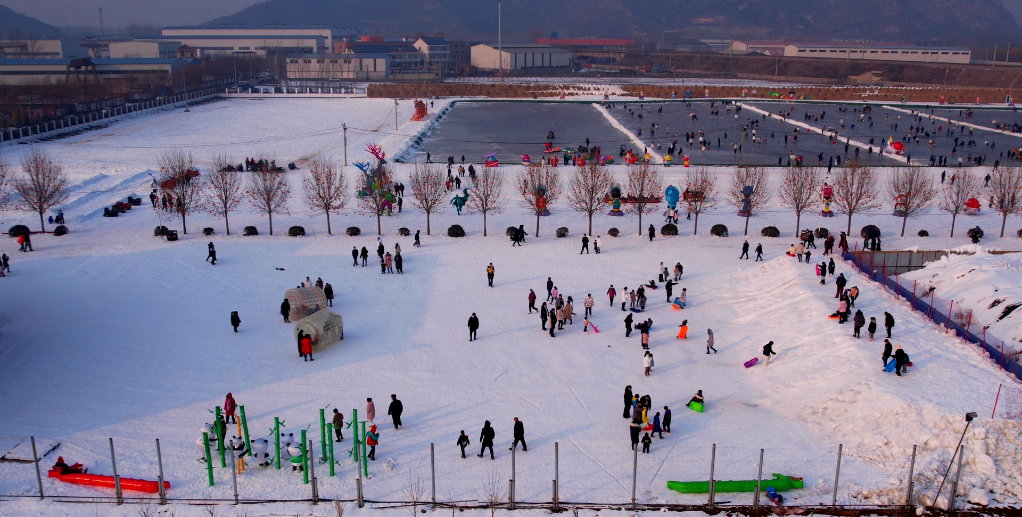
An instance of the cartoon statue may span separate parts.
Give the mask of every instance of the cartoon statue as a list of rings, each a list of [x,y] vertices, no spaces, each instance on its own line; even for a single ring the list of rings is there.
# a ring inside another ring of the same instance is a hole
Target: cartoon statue
[[[747,217],[750,215],[751,203],[751,196],[755,193],[753,187],[747,185],[741,190],[742,196],[742,200],[740,210],[738,214],[741,217]]]
[[[466,189],[463,189],[464,196],[455,195],[451,201],[451,204],[455,206],[457,213],[457,215],[461,215],[461,211],[467,202],[469,195],[467,187]]]
[[[668,208],[672,210],[677,209],[677,204],[680,198],[680,192],[678,188],[670,184],[665,190],[665,198],[668,204]]]
[[[821,217],[833,217],[835,214],[830,209],[833,198],[833,188],[829,184],[825,183],[822,190],[822,196],[824,207],[821,213]]]
[[[547,201],[546,197],[547,191],[546,187],[542,185],[538,185],[535,189],[535,202],[536,210],[540,216],[549,216],[550,212],[547,208]]]
[[[607,214],[611,216],[623,216],[624,214],[621,209],[621,205],[622,189],[620,185],[613,185],[609,193],[610,202],[612,205],[612,210]]]

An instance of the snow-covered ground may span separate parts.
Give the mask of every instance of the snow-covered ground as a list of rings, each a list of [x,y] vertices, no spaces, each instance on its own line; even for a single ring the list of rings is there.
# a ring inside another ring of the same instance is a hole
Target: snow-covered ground
[[[672,431],[639,458],[639,501],[697,503],[706,498],[668,492],[665,481],[706,479],[712,443],[717,445],[718,479],[754,479],[760,448],[765,449],[764,471],[805,477],[807,489],[786,496],[794,504],[830,503],[838,443],[844,445],[839,503],[902,502],[912,445],[919,445],[916,492],[924,503],[942,477],[968,411],[990,412],[998,385],[1020,385],[975,348],[950,337],[839,261],[837,266],[862,292],[857,306],[868,316],[895,315],[894,343],[904,346],[915,364],[902,379],[881,371],[882,340],[854,339],[851,327],[826,318],[836,307],[832,281],[821,287],[810,266],[782,256],[794,238],[758,238],[760,228],[773,224],[792,236],[795,215],[774,201],[750,223],[750,244],[764,243],[765,262],[738,260],[743,222],[725,202],[699,220],[700,236],[683,219],[680,237],[649,240],[637,234],[642,226],[664,224],[661,216],[595,217],[593,232],[602,235],[603,254],[577,255],[586,219],[559,201],[522,248],[511,248],[504,227],[536,224],[511,195],[506,210],[488,218],[490,237],[482,237],[482,216],[448,211],[432,218],[433,236],[425,236],[425,218],[406,197],[405,211],[382,221],[387,250],[401,243],[405,275],[386,275],[349,264],[351,246],[375,248],[374,221],[349,209],[333,218],[334,236],[327,236],[324,216],[311,214],[300,201],[300,183],[293,172],[291,212],[274,218],[277,234],[293,224],[305,225],[309,237],[266,236],[266,220],[247,207],[232,215],[232,227],[258,225],[260,237],[225,236],[222,221],[201,213],[188,220],[193,232],[172,243],[151,236],[158,216],[144,205],[114,219],[100,217],[103,205],[148,193],[148,176],[162,148],[184,146],[205,164],[214,152],[227,151],[235,159],[270,154],[281,164],[320,152],[341,159],[342,122],[349,125],[349,163],[363,158],[362,145],[371,140],[397,150],[429,122],[407,123],[412,107],[401,103],[396,133],[392,100],[228,100],[157,116],[139,118],[39,146],[63,161],[77,187],[65,208],[71,234],[35,236],[33,253],[20,254],[9,239],[0,249],[13,259],[0,299],[0,444],[5,451],[29,435],[62,443],[55,453],[90,466],[90,472],[109,473],[108,437],[114,437],[121,476],[154,479],[156,474],[154,438],[162,439],[164,467],[174,498],[230,497],[230,469],[216,469],[217,487],[208,489],[195,440],[228,391],[246,408],[253,436],[264,436],[277,416],[295,433],[307,428],[318,445],[318,408],[364,409],[366,396],[376,400],[382,438],[364,490],[372,500],[405,500],[409,479],[429,480],[429,443],[437,444],[437,497],[446,500],[478,500],[486,478],[509,479],[512,417],[523,419],[530,448],[517,456],[518,500],[549,500],[556,442],[559,446],[560,496],[565,501],[621,503],[630,499],[632,458],[621,396],[626,384],[674,412]],[[968,442],[962,491],[981,487],[1002,503],[1022,499],[1018,422],[979,418]],[[296,358],[291,329],[277,315],[282,293],[308,276],[333,283],[347,338],[305,363]],[[652,318],[653,375],[644,378],[638,331],[624,339],[620,306],[608,307],[607,286],[632,288],[655,277],[660,262],[684,264],[689,306],[679,313],[668,307],[663,290],[651,290],[644,318]],[[999,227],[996,213],[958,221],[959,238],[948,239],[950,216],[934,210],[909,223],[908,238],[895,237],[901,223],[888,204],[874,213],[854,216],[853,235],[866,223],[883,229],[885,249],[944,249],[962,245],[967,226]],[[551,339],[526,308],[529,288],[543,298],[547,276],[575,301],[576,321]],[[251,467],[238,477],[241,498],[307,498],[310,490],[295,473]],[[94,515],[95,507],[22,500],[0,501],[0,515]],[[459,457],[454,441],[464,428],[477,454],[479,428],[488,418],[497,430],[496,461]],[[36,481],[30,464],[0,463],[0,494],[34,495]],[[335,479],[318,463],[321,497],[353,498],[355,467],[343,459]],[[405,403],[404,429],[393,431],[384,412],[392,392]],[[597,301],[592,318],[602,332],[582,333],[582,301],[590,292]],[[43,478],[47,494],[109,495]],[[742,367],[770,339],[779,353],[768,366]],[[801,226],[845,229],[846,219],[805,216]],[[39,224],[32,214],[3,211],[0,225]],[[683,406],[699,388],[707,397],[707,412],[698,415]],[[261,505],[253,515],[310,510],[300,505]],[[984,238],[984,247],[1019,250],[1018,238]],[[478,342],[468,343],[466,321],[474,311],[482,321]],[[424,230],[421,249],[396,233],[399,227]],[[705,329],[713,328],[719,353],[705,354]],[[220,252],[216,267],[203,262],[210,239]],[[454,222],[466,227],[464,240],[443,236]],[[709,237],[714,223],[728,224],[732,237]],[[719,500],[748,504],[751,494],[720,494]],[[684,168],[667,168],[667,183],[680,185]],[[496,269],[495,285],[487,288],[484,268],[492,261]],[[354,224],[364,229],[361,237],[345,237],[340,230]],[[235,309],[243,321],[234,335],[227,320]],[[688,319],[689,339],[676,340],[677,326]],[[344,458],[352,437],[347,429],[337,455]],[[4,148],[8,161],[16,163],[22,147]],[[193,231],[205,225],[217,228],[212,239]],[[567,240],[552,237],[559,225],[572,230]],[[132,508],[104,509],[113,515],[133,515]],[[198,509],[181,507],[176,515],[198,515]],[[625,167],[614,166],[617,181],[624,183]],[[617,239],[605,235],[612,225],[623,231]],[[407,178],[409,166],[397,165],[398,177]],[[924,227],[935,237],[914,237]],[[729,169],[716,169],[725,184]]]

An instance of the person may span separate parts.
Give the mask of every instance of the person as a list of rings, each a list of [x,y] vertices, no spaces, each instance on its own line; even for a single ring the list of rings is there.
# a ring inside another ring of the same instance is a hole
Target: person
[[[403,259],[402,254],[398,253],[394,256],[394,265],[398,274],[403,274]]]
[[[64,460],[62,456],[58,456],[57,460],[51,469],[56,471],[59,470],[60,475],[87,473],[87,469],[85,469],[81,463],[76,463],[72,465],[68,465]]]
[[[646,350],[643,357],[644,371],[644,376],[649,377],[650,375],[651,369],[654,363],[652,355],[650,351]],[[643,333],[644,339],[648,340],[648,334]],[[647,344],[644,348],[648,348]]]
[[[837,313],[840,325],[847,321],[848,305],[847,299],[845,296],[841,296]]]
[[[668,406],[664,406],[664,416],[662,422],[662,427],[664,432],[670,433],[671,416],[671,411]]]
[[[548,310],[546,301],[541,305],[540,312],[541,326],[542,330],[546,331],[547,318],[547,314]]]
[[[573,325],[573,306],[572,299],[569,295],[567,303],[564,306],[564,319],[568,321],[568,323]],[[563,329],[563,322],[561,325],[561,329]]]
[[[589,239],[587,235],[583,233],[582,242],[582,250],[581,248],[580,253],[581,255],[584,250],[586,254],[589,254]]]
[[[280,307],[280,313],[283,317],[284,323],[288,323],[291,321],[289,320],[290,306],[289,302],[286,297],[282,303]]]
[[[739,258],[741,259],[744,257],[747,261],[749,258],[748,254],[749,250],[749,244],[747,240],[745,240],[742,246],[742,252]]]
[[[326,283],[324,287],[324,294],[328,302],[328,305],[332,307],[332,301],[334,298],[334,294],[332,286],[330,283]]]
[[[644,435],[641,441],[642,445],[642,451],[644,454],[648,454],[652,440],[648,432],[644,434]]]
[[[403,411],[403,405],[401,401],[396,398],[396,394],[392,394],[391,397],[392,400],[388,408],[388,415],[392,416],[392,419],[395,430],[403,427],[401,419],[401,415]]]
[[[479,327],[479,321],[476,313],[472,313],[472,315],[468,321],[468,326],[470,333],[470,342],[477,339],[476,333]]]
[[[306,362],[315,360],[312,356],[312,340],[310,336],[304,335],[300,341],[301,345],[301,352],[303,357]]]
[[[854,309],[854,304],[860,293],[858,286],[853,286],[849,291],[848,296],[849,294],[850,306]]]
[[[804,243],[801,242],[796,246],[795,253],[799,262],[803,262],[803,257],[805,253],[805,248]]]
[[[633,313],[629,312],[624,320],[626,328],[625,338],[630,337],[630,334],[633,329]]]
[[[836,284],[836,294],[834,298],[839,298],[843,292],[844,287],[847,283],[847,279],[844,276],[842,272],[837,278],[835,282]],[[833,271],[830,272],[833,274]]]
[[[369,254],[368,250],[366,246],[363,246],[361,250],[360,255],[362,262],[362,267],[366,267]]]
[[[548,312],[549,332],[551,337],[555,337],[554,333],[557,327],[558,323],[558,312],[563,313],[563,308],[557,309],[555,303],[555,307],[550,308]]]
[[[208,253],[206,261],[211,261],[211,265],[215,265],[216,259],[216,251],[213,243],[209,241],[208,246]]]
[[[513,437],[513,441],[512,445],[508,450],[513,450],[520,441],[523,447],[523,452],[527,452],[527,445],[524,438],[524,424],[516,417],[514,418]]]
[[[413,246],[416,247],[421,247],[420,238],[420,230],[417,230],[414,236],[414,241]]]
[[[488,286],[492,288],[493,287],[493,283],[495,271],[493,264],[490,262],[486,269],[488,282]]]
[[[315,283],[315,286],[321,289],[325,288],[324,287],[324,283],[321,277],[318,277]]]
[[[548,293],[547,300],[547,301],[555,299],[552,293],[552,291],[553,287],[554,289],[554,285],[552,280],[549,276],[546,283],[546,289]]]
[[[231,320],[231,324],[235,333],[237,333],[241,322],[238,311],[232,311],[230,319]]]
[[[601,242],[601,238],[600,236],[596,236],[594,240],[594,251],[597,255],[601,253],[600,246]]]
[[[617,293],[613,285],[614,284],[611,284],[609,290],[608,288],[607,294],[609,298],[609,303],[610,307],[613,307],[614,301],[614,299]]]
[[[756,249],[755,247],[755,252],[757,255],[755,261],[763,261],[762,252],[763,254],[763,248],[761,243],[758,243]]]
[[[484,427],[482,428],[480,437],[481,449],[477,457],[482,458],[484,453],[487,448],[490,450],[491,460],[494,460],[493,443],[495,433],[488,420],[484,422]]]
[[[765,362],[764,366],[769,365],[771,355],[777,355],[773,350],[774,341],[769,341],[763,348],[762,352],[765,357]]]
[[[359,254],[357,247],[353,247],[351,253],[351,254],[353,258],[353,267],[357,267]]]
[[[636,450],[637,447],[641,439],[639,438],[641,431],[640,421],[637,418],[632,420],[629,427],[631,442],[632,450]]]
[[[896,362],[895,368],[895,372],[897,376],[901,376],[903,372],[907,373],[906,369],[909,362],[909,358],[906,352],[902,349],[901,345],[897,345],[894,355],[894,359]]]
[[[870,317],[870,321],[867,327],[867,331],[869,336],[869,341],[873,341],[874,335],[877,329],[876,317]]]
[[[386,252],[384,260],[386,268],[386,272],[390,274],[394,274],[393,265],[393,257],[390,252]]]
[[[807,249],[805,251],[805,263],[808,265],[810,262],[812,254],[811,250]]]
[[[32,247],[31,242],[30,232],[27,232],[18,238],[23,239],[24,248],[23,251],[29,251],[27,252],[33,251]]]
[[[224,413],[224,423],[238,423],[235,414],[237,408],[237,404],[231,392],[226,395],[225,402],[223,407]]]
[[[674,268],[674,280],[675,282],[679,282],[681,277],[683,273],[683,266],[678,262],[676,264]]]
[[[854,330],[853,331],[853,336],[857,338],[861,337],[860,335],[861,329],[865,324],[865,319],[864,315],[861,310],[857,310],[853,319]]]
[[[629,414],[632,407],[633,399],[632,386],[628,385],[625,389],[624,394],[624,407],[623,418],[629,418],[630,414]]]
[[[706,348],[707,348],[706,354],[709,354],[712,349],[716,354],[717,351],[714,347],[714,339],[712,329],[708,329],[708,336]]]
[[[697,392],[690,400],[686,405],[687,407],[691,407],[691,403],[696,402],[700,404],[704,404],[704,398],[703,394],[701,390],[697,390]]]
[[[379,443],[380,436],[377,429],[377,425],[372,425],[369,430],[366,434],[366,443],[370,448],[367,458],[370,460],[375,461],[375,457],[376,447]]]
[[[375,405],[371,397],[367,398],[366,411],[366,419],[375,426],[375,422],[374,422],[376,410],[375,409]]]
[[[587,296],[583,303],[585,309],[584,313],[584,317],[588,318],[592,313],[592,308],[594,304],[594,300],[590,292]]]
[[[683,320],[683,323],[679,327],[679,331],[677,339],[687,339],[688,326],[687,325],[687,320]]]
[[[0,258],[2,269],[7,271],[8,273],[10,272],[9,263],[9,258],[7,254],[3,252],[3,254]]]
[[[649,350],[649,334],[646,330],[645,323],[642,323],[639,325],[640,329],[641,345],[644,350]],[[648,367],[645,375],[648,376]]]
[[[828,273],[830,276],[834,276],[836,266],[832,256],[829,260],[828,267]],[[843,277],[843,272],[842,275]]]
[[[885,326],[887,333],[887,338],[892,338],[892,329],[895,325],[895,321],[893,315],[888,312],[885,312]]]
[[[686,305],[687,297],[687,288],[682,288],[682,292],[681,292],[679,297],[678,298],[678,302],[679,302],[682,309],[684,309]]]
[[[533,310],[536,310],[535,304],[537,297],[533,290],[531,288],[528,297],[528,302],[529,314],[531,314]]]
[[[468,445],[470,445],[470,441],[464,430],[462,430],[460,435],[456,443],[456,445],[460,447],[461,451],[461,458],[466,458],[465,454],[465,450]]]
[[[887,366],[887,365],[892,355],[893,351],[893,346],[889,339],[884,339],[884,349],[882,359],[884,366],[885,371]]]
[[[648,228],[648,233],[649,241],[652,242],[654,238],[655,234],[655,229],[654,227],[651,223]]]
[[[343,431],[344,416],[339,411],[336,407],[333,411],[332,423],[335,433],[337,442],[341,442],[343,440],[342,429]]]
[[[629,294],[627,286],[626,286],[622,289],[621,296],[622,294],[621,301],[622,299],[621,306],[621,311],[625,311],[626,309],[626,304],[629,299]]]

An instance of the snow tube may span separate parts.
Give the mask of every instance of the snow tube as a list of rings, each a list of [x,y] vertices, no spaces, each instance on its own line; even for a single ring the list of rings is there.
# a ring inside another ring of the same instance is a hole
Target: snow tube
[[[762,491],[772,487],[777,492],[803,488],[803,479],[774,473],[772,479],[765,479],[760,482]],[[715,485],[715,491],[720,493],[729,492],[755,492],[757,484],[757,480],[738,480],[732,481],[716,480]],[[676,481],[667,481],[667,488],[682,493],[709,493],[710,485],[709,481],[682,482]]]
[[[61,474],[59,470],[52,469],[48,471],[48,477],[55,478],[63,482],[74,484],[105,488],[115,488],[115,481],[113,476],[93,474]],[[128,478],[120,478],[120,482],[122,490],[135,491],[149,493],[159,493],[159,486],[157,481],[151,481]],[[170,489],[170,483],[164,480],[164,489]]]
[[[888,363],[886,367],[885,366],[885,371],[888,373],[894,372],[896,364],[896,361],[892,358]]]
[[[703,412],[704,408],[703,404],[695,401],[689,403],[688,407],[694,411],[701,413]]]

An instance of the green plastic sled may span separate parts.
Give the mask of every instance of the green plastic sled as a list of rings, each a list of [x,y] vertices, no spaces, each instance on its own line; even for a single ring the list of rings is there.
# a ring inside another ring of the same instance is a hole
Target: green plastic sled
[[[761,490],[765,492],[768,487],[772,487],[777,491],[784,491],[803,488],[803,479],[774,473],[772,479],[764,479],[761,483]],[[715,480],[715,492],[755,492],[757,480],[739,480],[729,481]],[[668,481],[667,488],[682,493],[709,493],[710,489],[709,481],[698,481],[690,482]]]
[[[702,403],[696,402],[690,402],[688,406],[688,407],[694,411],[701,413],[704,411],[704,407]]]

